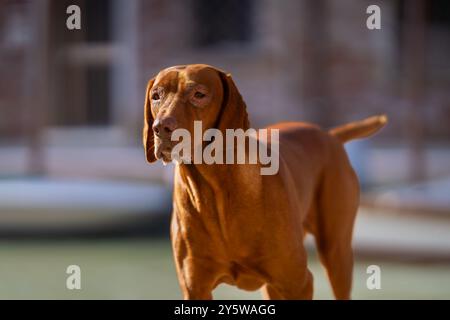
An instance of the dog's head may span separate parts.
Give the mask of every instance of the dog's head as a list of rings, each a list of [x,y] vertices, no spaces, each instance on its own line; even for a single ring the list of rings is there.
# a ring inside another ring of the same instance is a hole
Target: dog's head
[[[225,129],[248,129],[249,125],[245,104],[230,75],[211,66],[200,64],[193,65],[177,66],[162,70],[157,76],[149,81],[147,87],[144,108],[144,118],[143,141],[147,162],[153,162],[160,158],[167,162],[171,161],[171,153],[173,146],[178,142],[172,142],[171,137],[174,130],[181,128],[188,130],[194,136],[194,121],[202,121],[202,136],[205,129],[216,128],[225,133]]]

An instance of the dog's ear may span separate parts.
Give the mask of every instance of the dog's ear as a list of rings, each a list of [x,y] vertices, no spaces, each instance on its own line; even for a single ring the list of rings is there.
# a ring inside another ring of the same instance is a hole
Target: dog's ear
[[[151,112],[150,97],[151,97],[150,92],[154,82],[155,78],[148,81],[146,90],[144,106],[144,116],[143,139],[143,145],[144,147],[146,160],[150,163],[154,162],[157,160],[155,155],[154,136],[152,128],[153,122],[154,120]]]
[[[221,70],[217,70],[221,79],[222,83],[223,91],[223,99],[217,122],[216,127],[223,132],[225,132],[225,129],[237,129],[239,128],[245,130],[249,129],[249,123],[248,116],[245,103],[234,82],[230,74],[228,74]]]

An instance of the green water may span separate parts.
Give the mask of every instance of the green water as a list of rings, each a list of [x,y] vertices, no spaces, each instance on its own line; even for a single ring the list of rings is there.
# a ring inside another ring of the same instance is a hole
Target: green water
[[[162,240],[123,239],[117,240],[64,241],[59,240],[49,241],[12,241],[0,240],[0,299],[177,299],[181,298],[168,241]],[[355,266],[353,299],[450,299],[450,265],[429,265],[405,264],[371,260],[372,261],[357,261]],[[326,277],[318,262],[313,255],[310,261],[310,268],[315,278],[315,299],[328,299],[332,298]],[[224,285],[215,290],[214,295],[215,299],[260,299],[260,292],[246,292]],[[366,285],[366,267],[371,264],[378,264],[381,268],[381,290],[367,290]],[[81,290],[67,290],[66,285],[66,267],[73,264],[81,266]]]

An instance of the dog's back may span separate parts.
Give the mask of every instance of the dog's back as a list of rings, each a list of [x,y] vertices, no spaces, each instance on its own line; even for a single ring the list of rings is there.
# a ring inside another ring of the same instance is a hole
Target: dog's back
[[[351,285],[353,258],[351,245],[353,226],[359,202],[359,187],[358,180],[349,160],[343,145],[347,141],[372,135],[385,125],[387,120],[385,116],[376,116],[361,121],[355,122],[326,131],[313,124],[297,122],[282,123],[273,125],[268,128],[280,129],[280,175],[292,208],[291,214],[300,215],[300,219],[292,219],[300,222],[299,228],[304,234],[311,233],[315,238],[320,258],[326,269],[335,295],[339,299],[348,299]]]

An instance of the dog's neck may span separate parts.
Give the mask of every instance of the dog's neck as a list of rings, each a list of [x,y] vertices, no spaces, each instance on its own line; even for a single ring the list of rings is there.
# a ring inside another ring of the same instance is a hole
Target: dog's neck
[[[198,207],[205,197],[200,193],[204,192],[208,193],[211,192],[215,196],[216,201],[226,201],[216,198],[220,195],[243,195],[239,192],[252,193],[259,192],[262,177],[260,174],[260,164],[242,164],[238,165],[234,164],[226,165],[228,164],[176,164],[176,170],[175,179],[180,179],[179,183],[185,184],[187,192],[192,192],[191,199],[195,207]],[[224,190],[224,188],[229,188],[233,186],[233,190]],[[251,190],[248,186],[252,186]],[[200,194],[195,195],[196,192]]]
[[[175,193],[174,202],[177,208],[176,214],[181,214],[178,219],[200,219],[205,221],[203,223],[213,228],[218,227],[225,243],[230,240],[227,226],[232,225],[231,221],[240,215],[240,210],[236,206],[240,203],[239,199],[245,199],[254,204],[256,200],[261,197],[262,187],[262,178],[259,174],[259,165],[224,165],[214,164],[210,165],[202,164],[198,165],[190,164],[177,164],[175,170],[175,188],[177,189]]]

